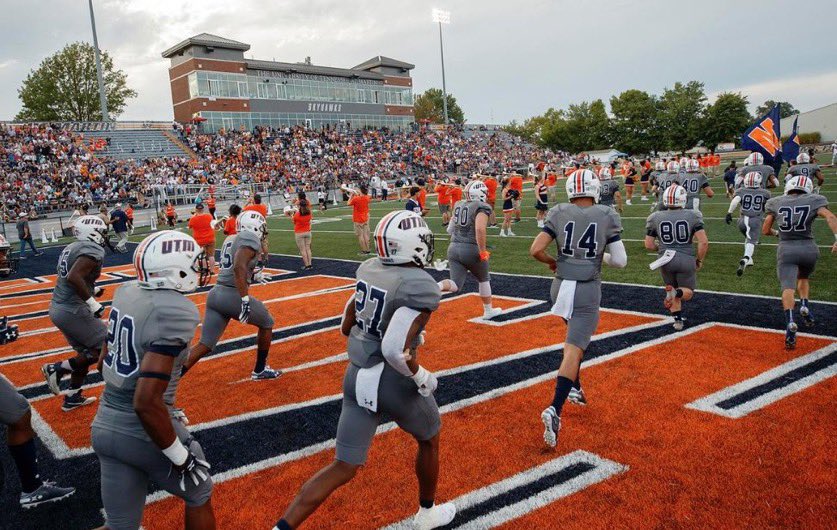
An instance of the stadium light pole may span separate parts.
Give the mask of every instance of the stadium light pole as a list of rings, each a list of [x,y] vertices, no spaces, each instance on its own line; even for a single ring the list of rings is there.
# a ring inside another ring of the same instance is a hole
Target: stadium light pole
[[[92,32],[93,36],[94,51],[97,74],[99,92],[100,106],[103,121],[109,121],[106,96],[103,77],[103,73],[97,36],[93,6],[93,1],[89,0],[89,8]]]
[[[446,129],[449,123],[447,99],[445,76],[444,55],[443,49],[442,26],[444,24],[450,24],[450,12],[434,8],[432,11],[433,20],[438,23],[439,29],[440,52],[442,72],[443,103],[444,123]]]

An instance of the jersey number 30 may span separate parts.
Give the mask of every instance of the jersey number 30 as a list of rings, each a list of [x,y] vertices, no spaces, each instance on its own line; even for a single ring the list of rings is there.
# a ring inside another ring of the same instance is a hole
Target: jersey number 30
[[[357,325],[359,328],[376,337],[381,337],[380,322],[384,307],[387,292],[369,284],[362,280],[357,282],[355,301],[355,316]],[[371,316],[367,317],[361,314],[368,304],[374,304],[374,310],[370,305]]]
[[[137,371],[139,365],[138,358],[134,344],[134,319],[129,315],[121,315],[117,309],[112,307],[109,318],[108,327],[108,351],[103,361],[105,365],[112,369],[119,375],[123,377],[128,377]]]

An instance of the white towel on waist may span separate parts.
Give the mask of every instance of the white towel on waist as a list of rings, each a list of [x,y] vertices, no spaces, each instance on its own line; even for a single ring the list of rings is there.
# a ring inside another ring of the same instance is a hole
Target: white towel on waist
[[[649,267],[651,270],[655,270],[670,262],[674,257],[677,251],[673,250],[666,250],[658,259],[649,264]]]
[[[378,391],[381,375],[383,371],[385,362],[381,362],[369,368],[359,369],[356,379],[355,386],[356,398],[359,405],[373,412],[377,412],[378,396]]]
[[[574,304],[574,299],[577,283],[575,280],[565,280],[567,279],[561,281],[556,300],[551,310],[552,313],[565,319],[565,320],[569,320],[573,314]]]

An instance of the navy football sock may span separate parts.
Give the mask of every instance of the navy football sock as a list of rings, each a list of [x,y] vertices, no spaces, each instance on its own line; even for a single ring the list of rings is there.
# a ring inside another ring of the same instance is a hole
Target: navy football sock
[[[793,323],[793,309],[789,309],[785,311],[786,315],[786,320],[787,324]]]
[[[424,499],[420,499],[420,506],[423,508],[428,509],[433,507],[435,502],[433,499],[429,500]]]
[[[557,378],[555,392],[552,405],[555,409],[556,413],[560,416],[563,405],[573,385],[573,381],[568,378],[559,375]]]
[[[34,438],[22,444],[18,445],[10,445],[9,449],[17,468],[22,487],[23,493],[30,493],[39,488],[42,484],[38,471],[37,456]]]
[[[263,371],[265,367],[268,354],[269,350],[266,349],[264,350],[259,349],[257,352],[257,358],[254,370],[255,373],[259,373]]]
[[[800,300],[801,304],[801,306],[806,307],[808,306],[808,299],[804,299],[804,298]]]
[[[680,311],[672,312],[672,314],[676,321],[677,320],[682,320],[682,310]]]
[[[682,289],[678,288],[675,290],[675,294],[677,298],[682,298],[684,293],[683,293]]]
[[[284,518],[277,522],[276,527],[280,530],[293,530],[293,526],[292,528],[289,523],[284,519]]]
[[[576,378],[573,385],[573,388],[581,390],[580,377],[580,370],[579,373]]]

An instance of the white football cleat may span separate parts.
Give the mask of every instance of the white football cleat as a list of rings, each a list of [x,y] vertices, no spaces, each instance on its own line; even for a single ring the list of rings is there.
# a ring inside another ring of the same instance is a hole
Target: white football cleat
[[[626,200],[626,205],[631,206],[632,204],[631,200]]]
[[[516,236],[515,232],[514,234],[511,230],[509,230],[507,235],[512,237]]]
[[[456,506],[452,503],[446,503],[439,505],[435,505],[430,508],[420,508],[414,517],[413,521],[413,525],[416,530],[429,530],[447,525],[455,518],[456,512]]]
[[[503,310],[500,308],[492,308],[485,311],[482,318],[485,319],[490,319],[501,314]]]
[[[553,406],[550,406],[541,413],[541,418],[545,428],[544,435],[544,441],[551,449],[557,446],[558,432],[560,431],[561,421]]]

